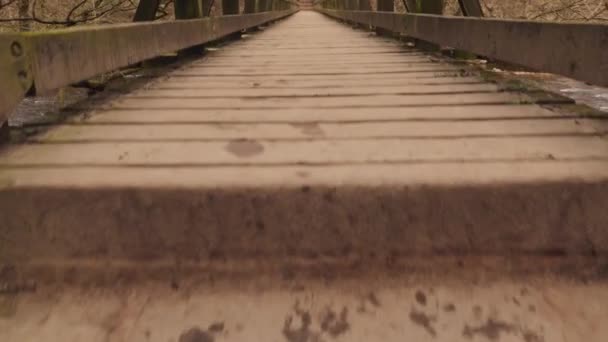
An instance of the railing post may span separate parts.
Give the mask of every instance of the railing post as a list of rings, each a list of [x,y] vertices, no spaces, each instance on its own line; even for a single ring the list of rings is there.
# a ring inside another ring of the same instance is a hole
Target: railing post
[[[256,11],[256,0],[245,0],[244,9],[244,13],[247,14],[255,13]]]
[[[137,22],[142,21],[152,21],[156,19],[156,13],[158,9],[160,4],[160,0],[140,0],[139,4],[137,8],[134,16],[133,21]]]
[[[204,16],[203,3],[204,0],[174,0],[174,11],[176,20],[183,20],[201,18]],[[185,55],[198,54],[205,50],[203,46],[194,46],[179,51],[179,55]]]
[[[418,12],[418,8],[417,1],[415,0],[403,0],[404,5],[407,12],[411,13],[415,13]]]
[[[369,0],[359,0],[358,6],[358,10],[363,11],[371,11],[371,6]]]
[[[406,0],[407,7],[408,12],[414,13],[435,14],[443,14],[444,0]],[[413,39],[417,47],[427,50],[435,51],[440,50],[440,46],[436,44],[429,42],[416,39]]]
[[[388,12],[394,12],[394,0],[378,0],[377,3],[377,11]],[[380,28],[376,27],[375,30],[376,34],[381,35],[389,36],[393,37],[396,33]]]
[[[461,9],[464,16],[480,17],[484,16],[482,8],[479,0],[459,0],[459,4]]]
[[[443,14],[444,2],[444,0],[417,0],[417,9],[418,9],[420,13],[431,14]]]
[[[222,11],[223,15],[232,15],[239,14],[239,1],[237,0],[222,0]]]
[[[211,9],[212,3],[213,5],[213,0],[202,0],[202,6],[201,4],[202,11],[202,15],[203,17],[207,17],[210,16]]]
[[[377,11],[394,12],[394,0],[378,0],[377,3]]]
[[[203,17],[203,13],[202,2],[201,0],[175,0],[174,2],[175,18],[179,20],[182,19],[190,19],[199,18]]]

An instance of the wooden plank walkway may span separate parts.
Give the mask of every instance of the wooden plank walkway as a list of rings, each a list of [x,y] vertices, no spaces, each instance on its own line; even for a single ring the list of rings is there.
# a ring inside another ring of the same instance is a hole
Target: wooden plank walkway
[[[0,151],[0,341],[121,342],[273,341],[288,342],[353,341],[430,341],[604,342],[608,333],[608,294],[606,283],[608,172],[607,123],[531,104],[528,95],[500,91],[496,85],[471,76],[459,76],[461,67],[442,62],[398,43],[355,30],[313,12],[301,12],[262,31],[227,46],[103,107]]]
[[[300,12],[290,18],[225,47],[154,82],[150,87],[127,94],[83,120],[72,120],[31,139],[27,144],[9,147],[0,154],[0,223],[0,256],[15,258],[64,258],[69,256],[130,258],[175,256],[198,259],[217,253],[252,255],[307,255],[311,253],[457,253],[561,252],[584,253],[608,252],[608,218],[603,205],[608,196],[608,142],[604,137],[608,128],[605,122],[561,114],[531,103],[529,95],[504,91],[474,76],[460,76],[462,67],[445,63],[393,41],[345,26],[315,12]]]

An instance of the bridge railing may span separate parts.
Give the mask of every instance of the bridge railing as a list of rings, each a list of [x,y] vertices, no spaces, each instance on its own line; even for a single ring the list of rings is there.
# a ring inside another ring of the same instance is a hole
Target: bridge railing
[[[5,123],[10,113],[27,93],[42,94],[124,67],[165,54],[210,42],[243,30],[255,27],[290,15],[298,10],[292,2],[283,0],[246,0],[243,13],[239,13],[239,0],[222,0],[223,16],[209,17],[208,0],[176,0],[176,20],[159,22],[149,21],[151,15],[156,13],[156,8],[144,11],[140,8],[148,2],[159,2],[142,0],[134,19],[141,22],[121,24],[89,26],[14,34],[0,34],[0,127]]]
[[[482,18],[483,12],[478,0],[458,0],[465,17],[441,15],[444,0],[403,0],[407,13],[394,13],[394,0],[377,0],[377,11],[373,11],[368,0],[317,0],[315,9],[329,16],[356,24],[387,31],[447,47],[470,52],[484,57],[525,67],[538,71],[559,74],[593,84],[604,86],[608,86],[608,24],[566,23]]]

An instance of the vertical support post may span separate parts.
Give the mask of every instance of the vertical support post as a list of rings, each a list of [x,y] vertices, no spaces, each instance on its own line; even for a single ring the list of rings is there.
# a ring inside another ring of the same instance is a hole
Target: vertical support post
[[[363,11],[371,11],[371,5],[369,1],[370,0],[359,0],[358,9],[358,10]]]
[[[175,20],[183,20],[201,18],[204,16],[203,3],[204,0],[174,0],[174,4]],[[179,55],[188,55],[193,54],[195,55],[204,52],[203,44],[199,46],[195,46],[179,51]]]
[[[178,20],[185,19],[189,19],[200,18],[203,16],[202,1],[200,0],[175,0],[174,2],[175,18]]]
[[[377,0],[377,11],[390,12],[394,12],[394,0]],[[392,32],[381,28],[376,28],[375,30],[377,35],[382,35],[389,36],[393,37],[396,34]]]
[[[134,16],[133,21],[137,22],[142,21],[152,21],[156,19],[156,13],[158,9],[160,4],[160,0],[140,0],[139,4],[137,8]]]
[[[479,0],[459,0],[459,4],[461,9],[464,16],[478,17],[482,17],[484,16],[482,8]]]
[[[269,0],[258,0],[257,3],[257,7],[256,12],[264,12],[266,9],[266,2]]]
[[[394,12],[394,0],[378,0],[377,3],[377,11]]]
[[[223,15],[232,15],[239,14],[239,1],[237,0],[222,0],[222,11]]]
[[[247,14],[255,13],[256,11],[256,0],[245,0],[244,9],[244,13]]]
[[[443,14],[444,2],[444,0],[417,0],[417,7],[420,13],[431,14]]]
[[[213,4],[213,0],[202,0],[201,6],[202,12],[202,17],[209,17],[211,13],[211,7]]]
[[[10,138],[10,129],[7,121],[1,122],[0,120],[0,144],[6,143],[9,142]]]
[[[443,14],[444,0],[414,0],[416,3],[416,8],[413,12],[417,13],[432,14]],[[417,47],[427,50],[436,51],[440,50],[441,47],[438,45],[433,43],[420,40],[414,39],[414,41]]]
[[[417,1],[415,0],[403,0],[403,3],[407,12],[412,13],[416,13],[418,12],[418,8]]]

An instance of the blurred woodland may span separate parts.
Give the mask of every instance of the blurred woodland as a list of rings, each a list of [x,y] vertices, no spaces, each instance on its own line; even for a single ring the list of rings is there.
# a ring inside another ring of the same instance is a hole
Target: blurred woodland
[[[0,0],[0,31],[22,31],[37,30],[86,24],[99,24],[131,21],[139,1],[135,0]],[[556,21],[571,21],[608,22],[608,0],[481,0],[485,15],[489,17],[525,19]],[[161,20],[173,19],[173,0],[161,0],[161,4],[157,13],[157,18]],[[445,14],[458,15],[460,11],[456,0],[445,0]],[[221,13],[221,0],[213,1],[210,15],[216,15]],[[395,0],[395,7],[398,12],[404,11],[403,0]],[[370,0],[373,9],[377,0]],[[244,1],[241,0],[241,9]]]

